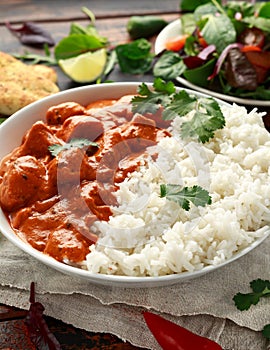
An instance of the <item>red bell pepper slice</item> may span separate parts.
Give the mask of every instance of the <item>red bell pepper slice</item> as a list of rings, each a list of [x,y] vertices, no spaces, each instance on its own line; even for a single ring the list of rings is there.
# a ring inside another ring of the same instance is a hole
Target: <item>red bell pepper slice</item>
[[[209,339],[196,334],[183,327],[180,326],[156,314],[147,311],[143,313],[144,318],[149,328],[162,348],[164,350],[222,350],[221,346],[215,342]]]

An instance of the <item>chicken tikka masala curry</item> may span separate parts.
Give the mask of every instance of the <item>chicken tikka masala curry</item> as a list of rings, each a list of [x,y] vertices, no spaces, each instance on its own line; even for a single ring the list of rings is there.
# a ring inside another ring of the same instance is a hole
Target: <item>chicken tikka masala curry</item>
[[[38,250],[62,262],[79,266],[89,252],[89,246],[97,241],[98,237],[91,230],[91,225],[97,220],[109,221],[112,206],[117,206],[117,199],[115,195],[119,183],[123,181],[130,173],[138,168],[141,157],[146,151],[147,147],[157,143],[160,138],[170,135],[167,130],[168,122],[161,119],[161,109],[155,114],[142,115],[133,113],[130,101],[132,96],[125,96],[117,100],[100,100],[85,106],[72,102],[66,102],[48,109],[45,122],[37,121],[25,135],[20,146],[2,160],[0,166],[0,204],[10,222],[11,226],[18,236]],[[91,141],[82,147],[77,147],[73,140],[86,140]],[[56,155],[51,151],[55,146],[63,149]]]

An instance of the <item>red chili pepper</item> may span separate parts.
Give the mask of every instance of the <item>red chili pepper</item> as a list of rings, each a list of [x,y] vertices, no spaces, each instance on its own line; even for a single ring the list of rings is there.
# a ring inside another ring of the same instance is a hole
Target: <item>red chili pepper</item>
[[[222,350],[221,346],[215,342],[207,338],[198,335],[158,315],[154,314],[150,312],[144,312],[144,316],[146,323],[158,342],[161,346],[163,350]]]

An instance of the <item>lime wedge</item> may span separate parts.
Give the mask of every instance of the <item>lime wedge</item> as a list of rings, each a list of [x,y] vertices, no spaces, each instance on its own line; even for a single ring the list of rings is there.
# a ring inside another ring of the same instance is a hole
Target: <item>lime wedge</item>
[[[81,83],[85,83],[92,82],[99,78],[103,72],[106,64],[107,58],[107,52],[105,48],[103,48],[93,52],[89,52],[67,59],[59,59],[58,63],[60,67],[66,75],[70,77],[73,81]]]

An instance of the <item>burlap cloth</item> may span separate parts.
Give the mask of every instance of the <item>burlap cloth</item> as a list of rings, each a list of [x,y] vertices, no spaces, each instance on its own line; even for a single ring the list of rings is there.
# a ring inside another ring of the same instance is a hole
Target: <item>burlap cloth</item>
[[[222,268],[201,277],[186,282],[164,287],[128,289],[130,288],[105,287],[90,283],[86,280],[65,275],[46,266],[26,254],[9,242],[0,233],[0,268],[1,274],[0,303],[29,309],[29,288],[32,281],[36,283],[36,300],[41,302],[45,307],[46,314],[83,329],[96,332],[108,332],[128,341],[137,346],[152,349],[160,349],[144,322],[141,310],[149,309],[193,331],[216,340],[224,349],[237,350],[264,350],[270,348],[269,344],[260,332],[264,325],[270,322],[270,298],[263,298],[256,306],[252,306],[250,310],[241,312],[236,308],[232,299],[235,293],[239,291],[245,293],[250,292],[249,282],[256,278],[270,279],[270,237],[251,252],[234,262]]]

